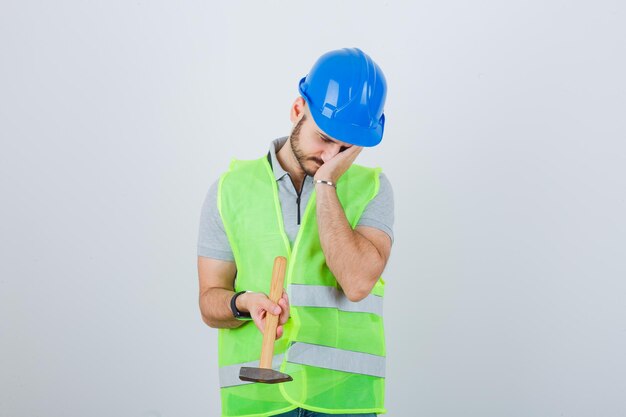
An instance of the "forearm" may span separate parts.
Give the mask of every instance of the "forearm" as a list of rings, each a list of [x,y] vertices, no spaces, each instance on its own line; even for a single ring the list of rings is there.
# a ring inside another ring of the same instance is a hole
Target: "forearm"
[[[219,328],[235,328],[240,326],[246,322],[233,317],[232,311],[230,308],[230,301],[235,292],[222,288],[210,288],[203,292],[200,296],[199,304],[203,321],[210,327]],[[239,302],[240,296],[237,300],[237,307],[240,308]]]
[[[316,202],[317,218],[320,240],[327,264],[341,286],[344,292],[350,300],[357,301],[367,296],[382,273],[385,261],[374,245],[367,239],[353,229],[348,222],[334,188],[323,184],[317,184],[316,189]]]

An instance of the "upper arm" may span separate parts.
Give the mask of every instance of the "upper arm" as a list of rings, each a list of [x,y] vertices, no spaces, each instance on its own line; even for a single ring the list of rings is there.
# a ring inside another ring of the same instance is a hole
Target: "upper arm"
[[[233,262],[234,258],[227,235],[224,228],[223,222],[218,210],[217,204],[219,180],[216,180],[211,186],[206,196],[202,206],[198,233],[197,252],[199,256]]]
[[[234,281],[236,274],[236,266],[235,262],[215,259],[201,256],[198,256],[198,267],[199,285],[200,295],[211,288],[220,288],[234,291]]]

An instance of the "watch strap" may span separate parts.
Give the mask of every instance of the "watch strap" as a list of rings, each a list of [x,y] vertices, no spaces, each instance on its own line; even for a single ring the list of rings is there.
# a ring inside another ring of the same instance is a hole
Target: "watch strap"
[[[236,319],[243,320],[250,320],[251,316],[249,312],[243,312],[237,309],[236,304],[236,299],[242,294],[248,292],[252,292],[250,291],[241,291],[236,293],[235,293],[231,299],[230,303],[230,307],[233,315]]]

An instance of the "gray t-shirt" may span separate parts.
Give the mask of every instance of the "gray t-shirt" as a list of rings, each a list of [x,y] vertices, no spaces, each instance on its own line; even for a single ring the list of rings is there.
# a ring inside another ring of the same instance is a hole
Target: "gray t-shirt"
[[[301,219],[314,187],[313,178],[309,176],[305,177],[300,194],[295,188],[288,173],[282,167],[276,158],[276,154],[286,142],[287,137],[282,137],[273,141],[270,146],[269,156],[278,187],[278,194],[283,217],[285,231],[292,245],[298,232]],[[217,206],[218,179],[211,186],[204,201],[201,212],[197,249],[199,256],[207,257],[220,260],[233,261],[234,257]],[[393,241],[394,202],[391,185],[385,175],[381,173],[379,179],[380,184],[378,194],[369,202],[360,219],[358,225],[374,227],[387,233]]]

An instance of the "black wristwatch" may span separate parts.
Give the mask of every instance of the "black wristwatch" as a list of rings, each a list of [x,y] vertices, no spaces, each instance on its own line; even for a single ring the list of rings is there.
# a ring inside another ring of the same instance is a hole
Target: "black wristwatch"
[[[251,316],[249,312],[243,312],[237,309],[236,305],[236,301],[237,297],[244,293],[248,292],[252,292],[250,291],[240,291],[233,295],[230,302],[231,312],[232,310],[233,315],[236,319],[243,320],[250,320]]]

